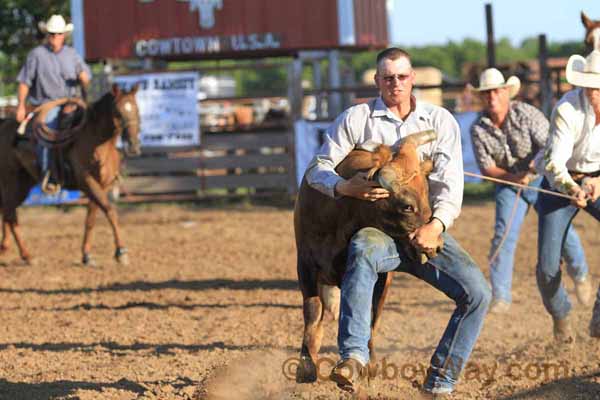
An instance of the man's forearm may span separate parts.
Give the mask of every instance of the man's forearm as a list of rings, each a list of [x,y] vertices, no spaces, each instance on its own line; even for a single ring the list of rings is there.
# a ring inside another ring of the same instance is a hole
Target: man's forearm
[[[18,104],[24,106],[29,92],[29,88],[26,84],[22,83],[19,83],[17,92],[17,96]]]
[[[512,173],[502,168],[494,166],[482,169],[482,173],[487,176],[498,179],[506,180],[516,182],[523,177],[518,174]]]
[[[79,75],[78,77],[82,87],[87,88],[90,82],[90,78],[88,74],[84,71],[82,71]]]

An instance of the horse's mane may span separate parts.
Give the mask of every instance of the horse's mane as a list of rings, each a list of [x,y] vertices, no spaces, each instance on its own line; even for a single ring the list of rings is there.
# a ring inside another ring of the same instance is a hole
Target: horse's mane
[[[96,122],[104,115],[110,115],[112,111],[112,106],[114,99],[114,95],[110,92],[106,92],[101,98],[97,100],[89,107],[88,112],[88,120]]]

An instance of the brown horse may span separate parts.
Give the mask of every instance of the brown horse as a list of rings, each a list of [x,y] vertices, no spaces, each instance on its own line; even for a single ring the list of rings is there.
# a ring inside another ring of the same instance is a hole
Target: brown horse
[[[89,197],[82,249],[82,261],[85,266],[93,263],[90,254],[92,233],[98,208],[104,212],[112,228],[116,250],[115,257],[117,261],[124,264],[128,262],[127,251],[123,244],[118,224],[116,207],[109,201],[108,191],[118,177],[120,165],[120,155],[116,145],[118,138],[122,135],[128,155],[140,155],[139,135],[140,119],[136,99],[137,85],[131,91],[123,91],[113,84],[112,90],[90,106],[87,111],[87,120],[65,152],[65,157],[73,172],[71,181],[66,184],[66,189],[79,189]],[[32,258],[21,237],[16,209],[26,198],[30,190],[37,182],[24,167],[15,153],[15,146],[18,124],[13,118],[0,122],[0,203],[2,207],[2,239],[0,243],[0,255],[9,249],[9,230],[18,246],[21,259],[30,265]]]
[[[584,40],[586,47],[586,54],[591,52],[593,49],[600,50],[600,20],[593,20],[587,17],[587,16],[582,10],[581,15],[581,19],[586,31],[585,35]]]

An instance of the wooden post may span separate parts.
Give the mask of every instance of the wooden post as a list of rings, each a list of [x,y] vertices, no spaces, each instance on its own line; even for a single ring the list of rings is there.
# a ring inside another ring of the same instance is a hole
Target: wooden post
[[[302,79],[302,66],[303,64],[301,58],[295,57],[288,66],[288,100],[290,107],[290,112],[292,121],[302,118],[302,106],[303,92],[301,83]]]
[[[289,65],[288,70],[288,100],[290,107],[290,119],[288,128],[287,139],[289,152],[288,177],[288,193],[293,196],[297,193],[296,174],[296,162],[295,139],[295,123],[303,117],[302,112],[302,108],[303,92],[301,83],[302,79],[302,61],[299,57],[295,57]]]
[[[485,5],[486,24],[487,32],[487,55],[488,67],[495,67],[496,63],[495,48],[493,22],[492,7],[491,2]]]
[[[339,88],[341,83],[339,63],[339,50],[330,50],[328,53],[329,83],[330,88],[335,89]],[[341,96],[340,92],[330,92],[328,100],[328,118],[332,120],[336,118],[342,111]]]
[[[323,82],[321,68],[321,64],[320,60],[312,60],[313,81],[315,89],[321,89],[323,86]],[[319,92],[319,94],[315,95],[315,109],[316,119],[322,118],[322,96]]]
[[[552,102],[553,98],[552,89],[552,83],[550,73],[547,62],[547,44],[545,35],[541,34],[539,37],[539,56],[540,76],[540,80],[539,84],[540,88],[540,107],[543,113],[548,117],[550,116],[552,109]]]

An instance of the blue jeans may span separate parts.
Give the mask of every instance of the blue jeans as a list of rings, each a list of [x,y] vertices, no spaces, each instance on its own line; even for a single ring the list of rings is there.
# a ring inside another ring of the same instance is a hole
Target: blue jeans
[[[48,148],[38,143],[37,148],[37,153],[38,159],[40,163],[42,175],[43,176],[50,167],[51,159],[51,154]],[[49,110],[45,118],[45,122],[48,127],[52,129],[58,129],[59,125],[59,118],[61,109],[60,105]]]
[[[538,263],[536,271],[537,282],[545,308],[555,319],[564,319],[568,314],[572,307],[566,291],[561,282],[560,259],[560,246],[566,239],[566,235],[572,220],[579,211],[577,207],[570,204],[570,200],[546,194],[540,193],[538,254]],[[600,198],[595,202],[589,202],[584,210],[600,221]],[[544,180],[542,188],[552,190],[548,182]]]
[[[403,251],[393,239],[384,233],[374,228],[365,228],[357,232],[350,241],[347,268],[342,280],[341,291],[341,309],[339,325],[338,344],[341,358],[354,358],[366,365],[369,360],[368,342],[370,338],[372,299],[375,284],[378,278],[378,274],[395,270],[408,273],[428,283],[444,293],[456,303],[456,308],[431,359],[431,369],[425,384],[425,389],[440,388],[452,389],[469,357],[479,335],[491,298],[491,292],[485,277],[472,259],[449,234],[443,233],[444,245],[443,250],[427,264],[423,265],[408,259]]]
[[[516,190],[512,186],[504,185],[497,185],[495,190],[496,210],[495,231],[490,251],[490,275],[493,297],[510,303],[512,299],[511,293],[515,251],[518,241],[520,230],[528,209],[532,204],[537,213],[539,206],[539,192],[531,190],[523,190],[518,199]],[[582,280],[588,275],[588,269],[582,244],[574,228],[569,227],[561,254],[566,264],[568,273],[574,280]],[[535,187],[540,187],[542,180],[541,176],[529,185]]]

